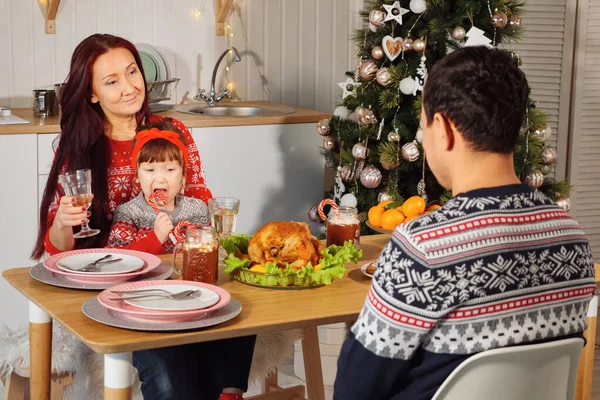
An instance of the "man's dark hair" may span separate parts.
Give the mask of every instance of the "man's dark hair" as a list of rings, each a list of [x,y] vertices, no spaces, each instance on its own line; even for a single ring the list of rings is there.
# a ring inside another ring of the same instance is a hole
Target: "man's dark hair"
[[[428,77],[423,93],[423,104],[428,124],[432,122],[434,115],[440,113],[453,123],[475,150],[508,154],[514,151],[526,111],[529,89],[525,75],[518,67],[515,61],[507,51],[477,46],[461,48],[446,56],[434,65]]]

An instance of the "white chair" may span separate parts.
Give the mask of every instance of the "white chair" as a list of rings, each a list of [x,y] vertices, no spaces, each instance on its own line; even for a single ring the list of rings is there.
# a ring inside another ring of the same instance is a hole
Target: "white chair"
[[[579,360],[584,341],[576,338],[539,344],[516,346],[485,351],[471,357],[458,366],[437,391],[432,400],[573,400],[575,396],[575,387]]]

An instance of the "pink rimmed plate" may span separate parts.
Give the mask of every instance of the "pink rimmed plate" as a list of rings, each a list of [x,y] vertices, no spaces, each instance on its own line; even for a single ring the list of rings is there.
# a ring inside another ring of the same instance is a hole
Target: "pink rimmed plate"
[[[65,276],[72,280],[87,283],[115,283],[124,282],[140,276],[149,272],[158,267],[161,263],[160,257],[147,253],[138,251],[121,249],[114,249],[98,248],[96,249],[85,249],[69,251],[57,254],[50,257],[43,262],[44,267],[53,273]],[[132,272],[111,274],[96,275],[84,274],[76,272],[68,272],[60,268],[58,264],[62,259],[82,254],[97,254],[100,256],[107,254],[113,254],[115,258],[119,255],[126,255],[138,258],[142,260],[144,264],[142,268]]]
[[[128,283],[116,286],[101,292],[98,297],[99,303],[113,312],[121,313],[133,318],[150,321],[179,322],[199,318],[210,312],[217,310],[227,305],[231,300],[231,295],[225,290],[217,286],[199,282],[175,280],[167,280],[163,281],[137,282]],[[123,297],[112,291],[123,291],[147,289],[154,287],[164,289],[167,284],[175,288],[183,285],[188,286],[202,290],[210,290],[218,295],[219,301],[215,304],[206,308],[190,310],[154,310],[138,307],[127,303]]]

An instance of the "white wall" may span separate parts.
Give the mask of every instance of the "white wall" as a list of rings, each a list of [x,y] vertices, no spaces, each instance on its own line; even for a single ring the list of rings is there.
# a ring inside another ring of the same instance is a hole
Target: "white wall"
[[[349,35],[352,28],[360,24],[358,13],[363,0],[235,0],[239,7],[231,18],[233,36],[215,36],[214,0],[61,0],[56,19],[56,34],[50,35],[44,32],[44,21],[36,0],[0,0],[0,104],[15,107],[31,107],[32,89],[61,83],[67,75],[72,51],[81,40],[93,33],[110,33],[125,37],[135,43],[149,43],[155,45],[167,55],[176,77],[181,79],[174,101],[179,102],[194,95],[198,87],[209,89],[213,66],[220,54],[230,44],[236,45],[242,54],[242,62],[233,66],[228,75],[240,99],[266,99],[244,43],[239,14],[246,27],[248,38],[259,68],[266,77],[273,101],[331,112],[334,102],[339,101],[339,88],[334,84],[342,80],[344,71],[352,68],[354,62]]]

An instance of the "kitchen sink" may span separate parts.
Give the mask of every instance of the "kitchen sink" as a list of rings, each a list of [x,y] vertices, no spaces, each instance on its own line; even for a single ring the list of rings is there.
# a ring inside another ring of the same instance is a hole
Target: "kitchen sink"
[[[285,106],[259,106],[237,105],[218,105],[213,107],[205,106],[200,106],[196,104],[190,104],[188,105],[181,105],[177,107],[177,111],[184,113],[199,115],[214,116],[241,117],[266,116],[276,116],[290,114],[296,112],[293,108]]]

